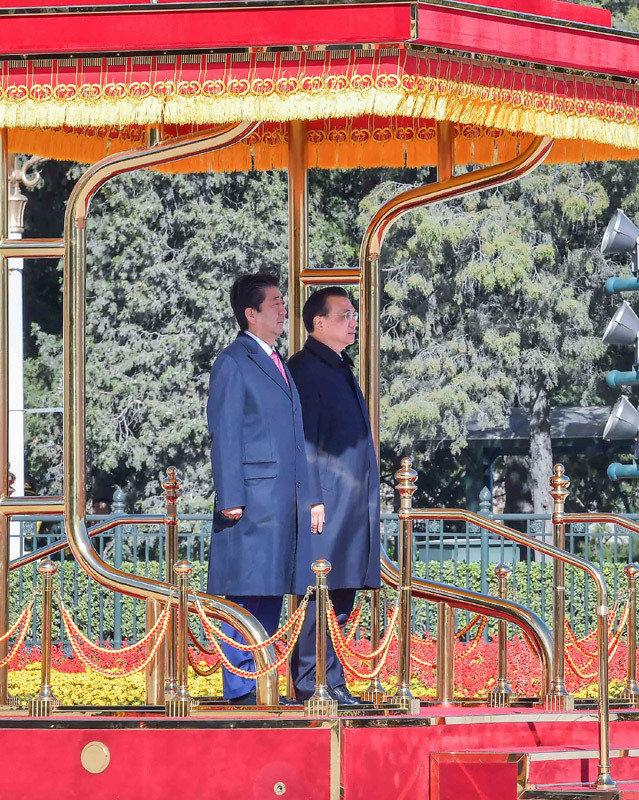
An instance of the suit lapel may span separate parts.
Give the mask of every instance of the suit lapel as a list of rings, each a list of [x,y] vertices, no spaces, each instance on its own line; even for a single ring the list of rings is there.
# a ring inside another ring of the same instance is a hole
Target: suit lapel
[[[248,354],[250,359],[291,398],[291,391],[276,365],[258,345],[255,352],[249,349]]]

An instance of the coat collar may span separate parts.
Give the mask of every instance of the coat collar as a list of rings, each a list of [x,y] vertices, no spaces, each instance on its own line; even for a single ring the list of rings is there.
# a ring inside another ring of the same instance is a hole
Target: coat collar
[[[253,338],[240,331],[237,337],[236,341],[240,344],[245,347],[248,352],[249,357],[273,380],[291,397],[291,392],[290,383],[292,379],[285,365],[284,366],[289,381],[288,385],[271,359]],[[284,365],[284,358],[282,362]]]
[[[341,356],[329,347],[313,337],[309,335],[303,347],[330,365],[339,367],[343,364],[353,368],[354,363],[346,351],[342,351]]]

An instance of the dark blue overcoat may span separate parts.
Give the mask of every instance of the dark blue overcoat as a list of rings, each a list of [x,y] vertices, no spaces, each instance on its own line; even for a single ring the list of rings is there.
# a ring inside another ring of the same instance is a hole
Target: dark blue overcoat
[[[304,347],[289,360],[288,365],[297,386],[302,404],[309,472],[315,484],[320,486],[327,520],[322,534],[309,537],[301,536],[298,543],[296,588],[300,595],[309,583],[314,583],[310,565],[316,558],[327,558],[333,567],[328,577],[329,588],[378,588],[380,584],[380,519],[379,476],[368,414],[363,396],[352,372],[353,362],[345,352],[340,356],[321,342],[309,337]]]
[[[209,564],[208,593],[227,595],[280,595],[292,592],[297,538],[310,537],[310,504],[319,501],[309,485],[301,408],[295,385],[289,373],[289,387],[276,366],[255,340],[243,333],[217,357],[212,369],[207,413],[211,445],[211,458],[216,502]],[[219,513],[222,509],[244,507],[244,514],[238,522],[232,522]]]

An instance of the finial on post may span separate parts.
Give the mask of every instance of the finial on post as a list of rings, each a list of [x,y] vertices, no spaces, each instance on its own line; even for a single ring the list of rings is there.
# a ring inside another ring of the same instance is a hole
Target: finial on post
[[[418,474],[412,467],[413,462],[411,457],[404,457],[401,461],[401,467],[395,474],[396,482],[396,488],[400,496],[400,508],[403,510],[409,510],[412,506],[412,497],[417,488],[416,483]]]
[[[175,517],[177,513],[177,502],[181,494],[182,482],[178,474],[176,467],[170,466],[166,472],[166,477],[162,484],[164,491],[163,495],[166,501],[166,517]]]
[[[555,513],[563,513],[564,509],[565,500],[569,493],[567,490],[570,485],[570,479],[565,473],[565,467],[561,464],[556,464],[553,469],[553,476],[549,479],[550,493],[554,502],[554,509]]]

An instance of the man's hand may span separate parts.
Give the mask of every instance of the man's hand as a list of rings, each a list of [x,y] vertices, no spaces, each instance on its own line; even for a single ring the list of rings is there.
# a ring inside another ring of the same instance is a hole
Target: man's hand
[[[320,534],[322,533],[325,520],[325,510],[323,504],[319,504],[311,506],[311,530],[312,534]]]
[[[236,508],[232,508],[221,510],[222,514],[229,519],[237,521],[242,517],[243,512],[243,508],[238,507]]]

